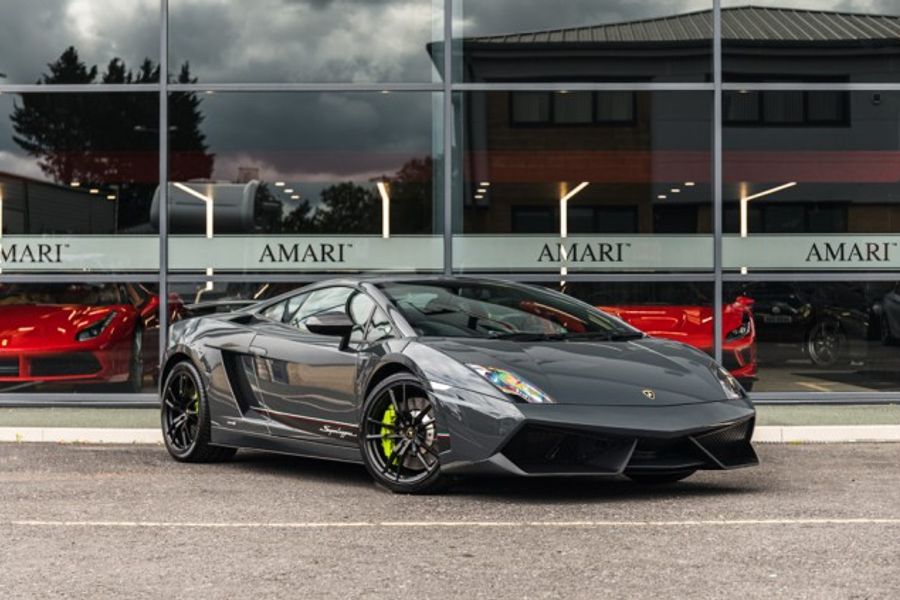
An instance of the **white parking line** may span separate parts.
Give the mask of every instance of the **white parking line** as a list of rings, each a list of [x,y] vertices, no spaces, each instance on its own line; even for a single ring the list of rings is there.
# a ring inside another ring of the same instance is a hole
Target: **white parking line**
[[[424,528],[447,529],[478,528],[659,528],[759,526],[814,525],[887,525],[900,526],[900,518],[811,518],[807,519],[761,519],[713,520],[633,521],[474,521],[446,522],[436,521],[328,522],[168,522],[146,521],[67,521],[19,520],[7,521],[8,525],[25,527],[78,528],[184,528],[207,529],[334,529],[361,528]]]

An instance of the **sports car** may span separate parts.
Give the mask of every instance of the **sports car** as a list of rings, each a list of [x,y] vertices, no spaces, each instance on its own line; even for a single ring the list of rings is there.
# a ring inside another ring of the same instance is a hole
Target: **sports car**
[[[140,391],[144,373],[154,369],[158,358],[158,297],[139,286],[128,284],[6,284],[0,285],[0,386],[7,387],[44,383],[113,384],[129,391]]]
[[[649,337],[620,320],[561,293],[537,287],[485,279],[418,276],[338,279],[320,282],[238,310],[173,323],[161,376],[161,424],[167,450],[176,460],[190,462],[224,461],[244,447],[364,464],[375,481],[394,492],[416,493],[435,490],[457,477],[469,475],[562,476],[626,476],[638,482],[676,482],[701,469],[721,470],[754,465],[758,462],[751,443],[756,411],[736,379],[707,355],[683,343]]]

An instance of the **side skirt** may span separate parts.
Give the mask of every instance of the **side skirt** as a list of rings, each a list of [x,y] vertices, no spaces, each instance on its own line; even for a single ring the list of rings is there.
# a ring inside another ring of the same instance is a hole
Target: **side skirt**
[[[358,448],[303,440],[283,438],[237,431],[216,427],[212,427],[212,443],[216,445],[238,448],[246,448],[304,457],[360,464],[364,463]]]

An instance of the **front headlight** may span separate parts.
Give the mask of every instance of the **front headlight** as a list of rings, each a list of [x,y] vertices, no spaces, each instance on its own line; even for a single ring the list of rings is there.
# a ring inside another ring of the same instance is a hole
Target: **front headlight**
[[[733,329],[726,334],[726,341],[733,341],[747,336],[751,333],[752,327],[752,321],[750,315],[747,313],[743,313],[742,322],[740,326]]]
[[[502,392],[515,401],[523,401],[529,403],[536,403],[545,404],[554,402],[546,393],[509,371],[501,369],[473,364],[466,365],[482,376]]]
[[[735,377],[724,368],[715,364],[711,364],[710,368],[720,383],[727,399],[730,400],[742,399],[746,397],[746,393],[741,385]]]
[[[98,337],[109,325],[113,320],[117,314],[115,311],[111,311],[108,315],[101,320],[84,329],[77,333],[76,338],[77,341],[87,341]]]

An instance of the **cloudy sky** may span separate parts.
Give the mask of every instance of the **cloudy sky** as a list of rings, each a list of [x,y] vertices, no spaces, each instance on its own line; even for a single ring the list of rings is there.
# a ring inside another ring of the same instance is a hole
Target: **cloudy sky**
[[[170,0],[170,58],[173,65],[188,61],[201,81],[430,82],[436,77],[426,46],[441,39],[443,16],[442,0]],[[0,83],[34,83],[46,66],[71,44],[91,63],[104,64],[116,56],[133,65],[145,57],[158,58],[158,0],[6,0],[0,3],[0,21],[4,27],[0,42]],[[711,8],[711,0],[458,0],[454,25],[455,35],[481,35],[578,26],[663,16]],[[900,15],[899,0],[724,0],[725,7],[749,4]]]

